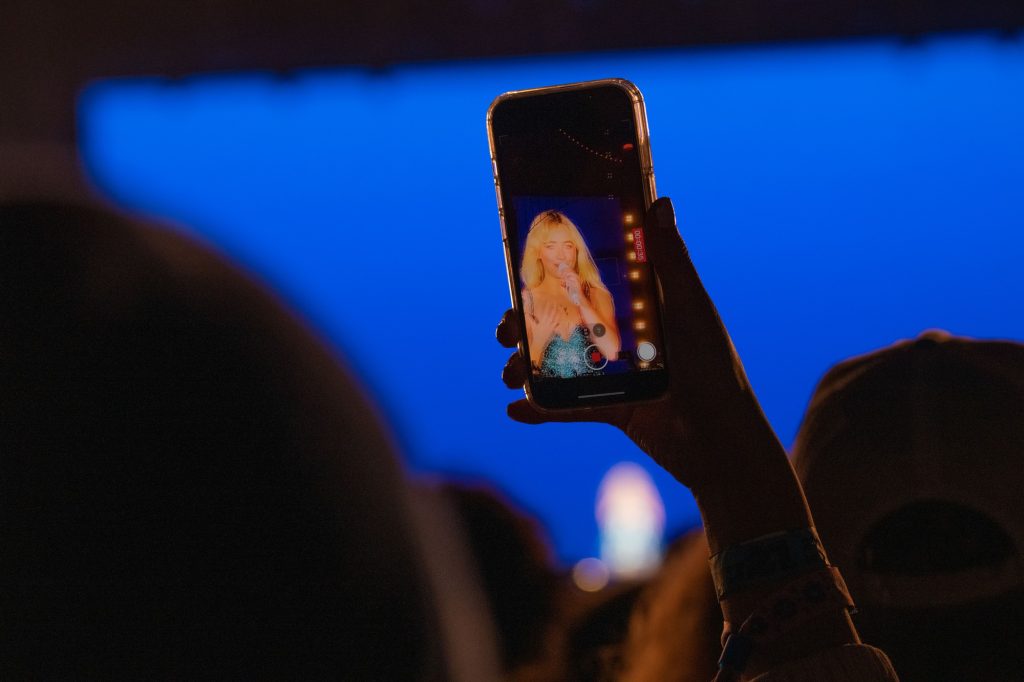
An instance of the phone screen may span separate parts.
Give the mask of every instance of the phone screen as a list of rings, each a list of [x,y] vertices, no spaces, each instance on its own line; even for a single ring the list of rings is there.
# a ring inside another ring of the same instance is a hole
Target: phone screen
[[[504,100],[493,108],[491,128],[510,277],[527,338],[524,351],[531,355],[531,396],[544,406],[558,407],[649,398],[661,393],[667,381],[656,283],[647,258],[643,221],[653,191],[645,135],[639,135],[636,105],[629,91],[618,85],[601,84],[562,91],[542,92]]]

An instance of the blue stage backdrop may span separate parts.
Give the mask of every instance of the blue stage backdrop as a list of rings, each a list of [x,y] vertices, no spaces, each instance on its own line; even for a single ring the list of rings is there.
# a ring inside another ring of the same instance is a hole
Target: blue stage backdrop
[[[99,190],[130,211],[159,218],[216,245],[270,283],[349,359],[394,425],[412,471],[452,473],[492,481],[543,520],[562,559],[573,560],[598,551],[592,503],[602,475],[617,461],[634,460],[650,470],[664,498],[670,531],[700,523],[691,496],[612,428],[600,425],[519,426],[505,418],[505,403],[515,396],[498,379],[508,353],[494,342],[494,325],[509,302],[483,119],[490,100],[504,90],[613,76],[631,79],[646,93],[659,193],[673,197],[694,261],[732,334],[767,414],[785,443],[791,443],[810,392],[825,369],[839,360],[936,327],[971,336],[1024,338],[1024,43],[974,34],[906,43],[879,41],[772,47],[660,51],[403,66],[388,70],[322,69],[282,77],[261,73],[195,77],[183,80],[112,80],[93,84],[80,100],[82,151]]]

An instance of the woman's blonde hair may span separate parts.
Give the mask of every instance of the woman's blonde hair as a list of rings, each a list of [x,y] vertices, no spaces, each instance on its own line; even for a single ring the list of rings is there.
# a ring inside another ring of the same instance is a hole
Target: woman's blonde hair
[[[576,247],[576,261],[574,268],[581,281],[584,296],[589,297],[590,287],[596,287],[607,291],[591,254],[578,228],[564,213],[556,210],[548,210],[540,213],[533,220],[530,226],[525,244],[520,274],[524,286],[529,289],[538,286],[544,279],[545,273],[540,256],[540,250],[550,233],[557,228],[564,228],[570,233],[570,239]]]

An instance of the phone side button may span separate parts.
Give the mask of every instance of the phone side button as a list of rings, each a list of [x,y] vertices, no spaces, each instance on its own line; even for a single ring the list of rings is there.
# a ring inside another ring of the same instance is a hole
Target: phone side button
[[[495,179],[495,190],[502,235],[503,240],[506,239],[505,214],[502,201],[500,185],[497,179]]]

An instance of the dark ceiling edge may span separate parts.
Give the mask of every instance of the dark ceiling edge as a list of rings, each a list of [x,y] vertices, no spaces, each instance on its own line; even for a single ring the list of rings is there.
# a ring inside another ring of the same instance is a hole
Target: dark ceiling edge
[[[382,70],[400,65],[638,50],[781,44],[873,38],[915,41],[936,34],[989,31],[1015,40],[1024,28],[1024,0],[691,0],[425,0],[188,0],[129,6],[110,0],[81,3],[64,0],[13,0],[15,10],[2,13],[15,21],[0,22],[0,54],[9,65],[31,58],[45,64],[60,56],[90,77],[159,75],[168,76],[237,71],[272,71],[353,66]]]

